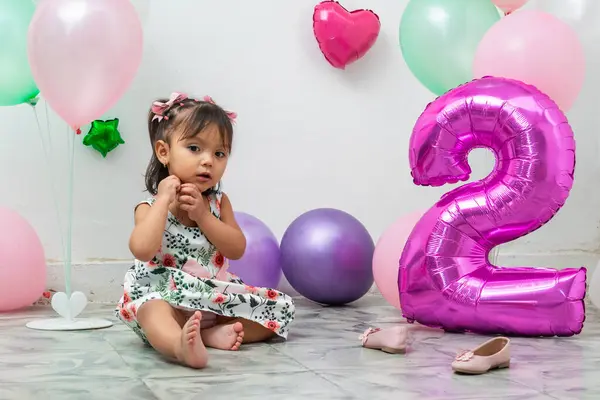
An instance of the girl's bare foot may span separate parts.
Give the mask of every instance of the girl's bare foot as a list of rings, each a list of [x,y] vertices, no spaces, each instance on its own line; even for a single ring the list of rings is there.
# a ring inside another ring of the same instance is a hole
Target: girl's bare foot
[[[176,352],[178,361],[190,367],[199,369],[207,366],[208,356],[206,349],[202,340],[202,336],[200,330],[200,322],[202,318],[201,312],[197,311],[188,319],[182,329],[180,342]]]
[[[235,351],[239,349],[243,341],[244,333],[243,326],[239,321],[232,324],[218,325],[202,331],[202,338],[206,346],[218,349]]]

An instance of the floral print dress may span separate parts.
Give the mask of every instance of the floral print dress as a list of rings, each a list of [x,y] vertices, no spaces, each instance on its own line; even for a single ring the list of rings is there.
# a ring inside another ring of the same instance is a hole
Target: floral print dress
[[[117,317],[139,335],[144,342],[149,343],[137,320],[137,309],[148,300],[159,299],[166,301],[176,308],[192,312],[197,310],[203,312],[203,322],[211,316],[216,320],[216,315],[245,319],[259,323],[283,338],[287,338],[289,324],[294,320],[295,308],[292,298],[272,288],[262,288],[245,285],[240,278],[231,273],[227,272],[228,262],[209,241],[198,228],[184,226],[169,212],[166,224],[161,248],[150,262],[142,262],[136,259],[133,266],[127,271],[124,281],[124,293],[115,311]],[[221,191],[209,196],[210,209],[215,217],[220,218]],[[155,199],[151,198],[142,202],[152,206]]]

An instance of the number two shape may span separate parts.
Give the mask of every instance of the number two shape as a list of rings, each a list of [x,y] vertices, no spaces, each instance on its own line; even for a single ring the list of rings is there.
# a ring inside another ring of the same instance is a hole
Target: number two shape
[[[488,334],[509,334],[527,336],[570,336],[581,332],[585,316],[584,302],[586,278],[586,268],[557,270],[546,268],[492,266],[488,260],[488,254],[494,247],[526,235],[541,227],[552,218],[565,202],[572,186],[575,163],[575,144],[573,134],[565,116],[551,99],[532,86],[505,78],[485,77],[455,88],[429,104],[415,125],[410,142],[410,166],[415,185],[436,186],[468,180],[471,171],[468,162],[468,154],[472,149],[482,147],[491,149],[497,158],[494,170],[484,179],[461,186],[445,194],[422,218],[412,231],[401,256],[398,281],[403,315],[409,320],[451,331],[466,331]]]

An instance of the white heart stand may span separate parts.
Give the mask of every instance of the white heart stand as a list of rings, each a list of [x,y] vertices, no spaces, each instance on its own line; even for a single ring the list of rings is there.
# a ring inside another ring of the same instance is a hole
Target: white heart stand
[[[111,321],[95,318],[76,318],[86,307],[88,301],[84,293],[76,291],[68,298],[67,294],[63,292],[58,292],[53,295],[51,302],[52,308],[61,316],[57,318],[41,319],[28,322],[25,326],[31,329],[51,331],[63,331],[86,330],[107,328],[113,325]]]

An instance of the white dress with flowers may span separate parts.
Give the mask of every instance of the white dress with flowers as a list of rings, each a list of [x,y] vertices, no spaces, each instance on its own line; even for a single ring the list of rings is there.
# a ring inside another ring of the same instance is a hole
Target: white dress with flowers
[[[202,311],[204,316],[208,315],[217,318],[214,314],[228,317],[241,318],[256,322],[270,329],[283,338],[287,338],[289,324],[294,320],[295,307],[291,297],[272,288],[261,288],[245,285],[239,277],[227,272],[228,262],[198,228],[184,226],[169,212],[164,232],[161,249],[150,262],[142,262],[137,259],[125,275],[124,286],[124,293],[115,311],[116,316],[134,331],[147,343],[147,339],[137,320],[137,311],[142,304],[148,300],[159,299],[166,301],[176,308],[188,311]],[[209,196],[210,209],[215,217],[220,218],[221,193],[217,192]],[[153,206],[154,197],[143,202]]]

